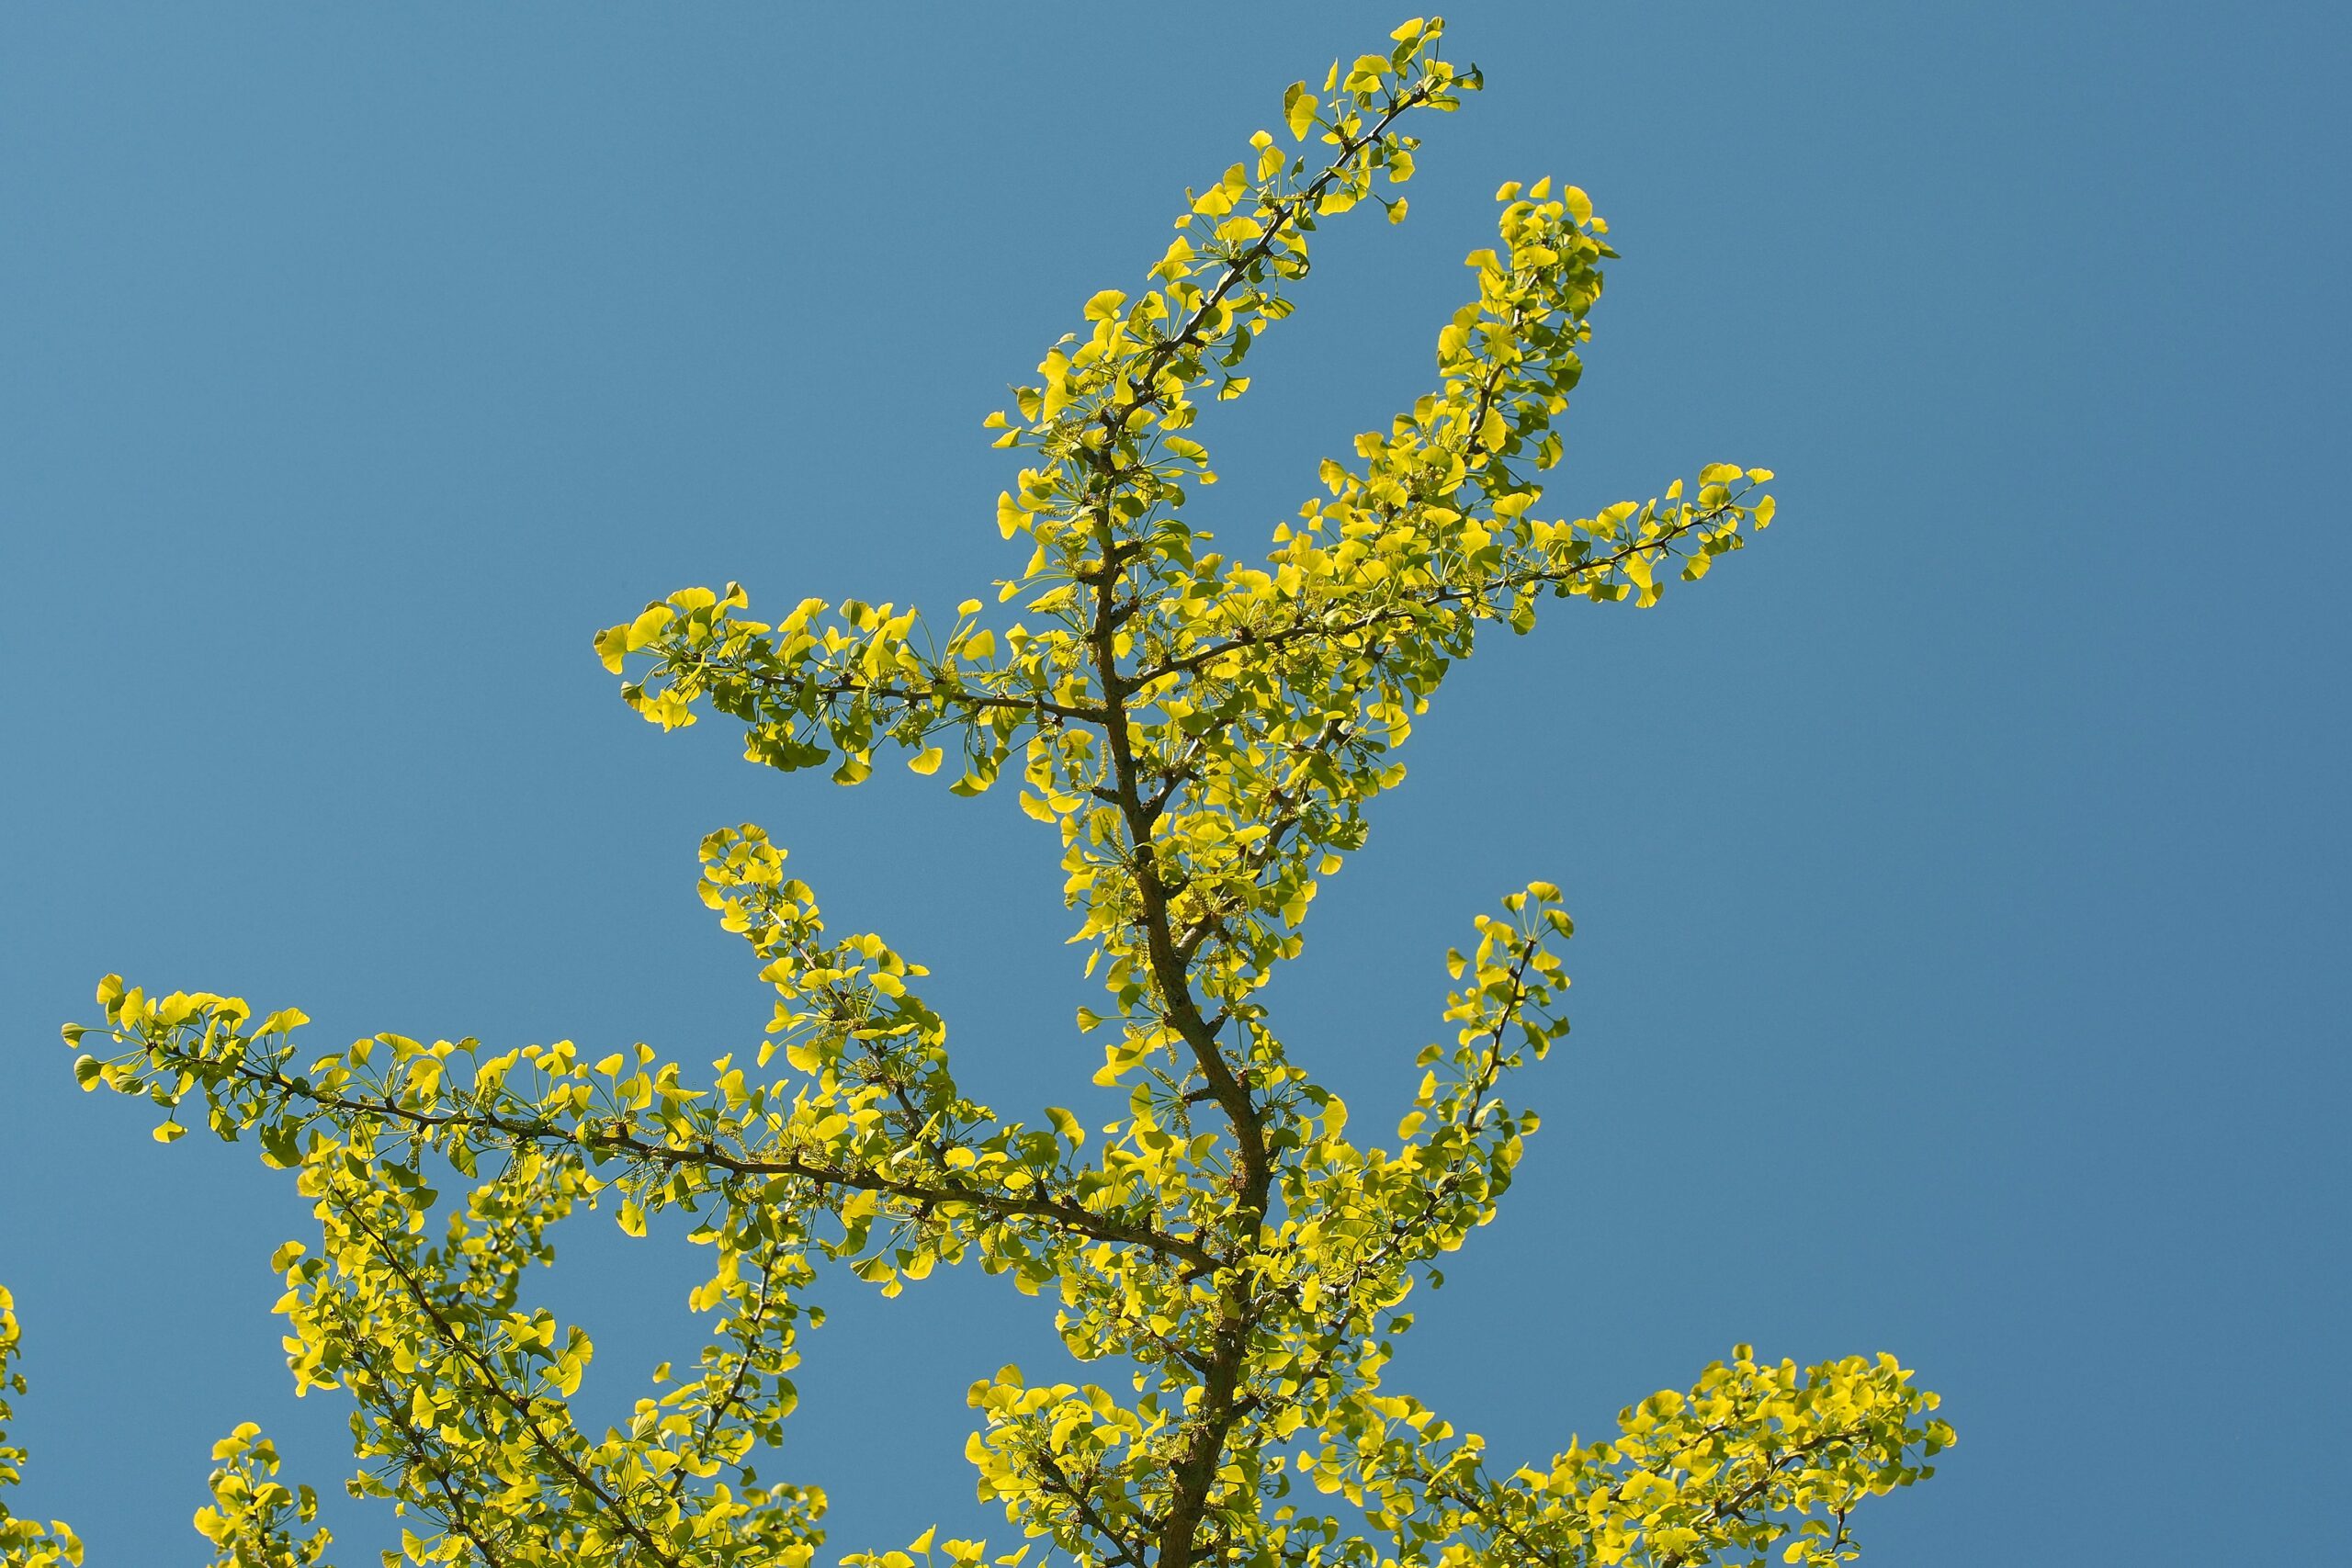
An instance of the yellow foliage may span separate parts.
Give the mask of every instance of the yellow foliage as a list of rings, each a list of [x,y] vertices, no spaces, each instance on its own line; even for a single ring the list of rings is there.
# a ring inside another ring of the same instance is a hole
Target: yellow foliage
[[[759,1479],[791,1407],[806,1289],[835,1264],[888,1294],[967,1263],[1046,1302],[1073,1356],[1133,1366],[1132,1390],[1028,1382],[1012,1366],[971,1390],[978,1487],[1023,1535],[1080,1563],[1694,1563],[1785,1547],[1793,1562],[1843,1562],[1858,1501],[1917,1479],[1951,1433],[1893,1359],[1766,1365],[1747,1350],[1624,1411],[1618,1438],[1517,1470],[1381,1379],[1413,1292],[1497,1210],[1537,1117],[1510,1100],[1511,1076],[1565,1032],[1560,889],[1536,881],[1475,921],[1402,1119],[1378,1147],[1279,1037],[1264,990],[1403,768],[1394,755],[1487,626],[1528,631],[1547,599],[1652,604],[1772,519],[1769,470],[1721,463],[1582,519],[1544,514],[1543,493],[1611,250],[1584,191],[1544,178],[1499,187],[1496,244],[1469,254],[1473,294],[1440,328],[1430,389],[1317,470],[1319,484],[1257,558],[1226,556],[1183,521],[1189,486],[1214,481],[1197,405],[1247,395],[1246,355],[1289,310],[1319,220],[1373,202],[1416,174],[1415,117],[1454,109],[1479,79],[1442,58],[1442,23],[1419,17],[1282,106],[1295,156],[1268,133],[1185,204],[1175,240],[1136,288],[1099,290],[989,427],[1023,465],[995,512],[1027,564],[997,585],[1026,619],[995,626],[976,595],[940,638],[913,609],[806,598],[774,625],[751,619],[743,589],[683,589],[595,637],[629,706],[667,729],[714,716],[741,725],[751,761],[860,784],[885,752],[971,796],[1012,769],[1020,808],[1052,832],[1082,964],[1105,992],[1077,1021],[1106,1041],[1097,1083],[1125,1090],[1125,1111],[1094,1139],[1068,1110],[1012,1120],[963,1094],[915,964],[872,932],[838,932],[762,829],[746,823],[703,840],[699,893],[775,993],[768,1042],[703,1074],[635,1043],[587,1062],[569,1041],[507,1050],[386,1034],[322,1055],[294,1043],[308,1019],[218,996],[103,986],[76,1078],[153,1103],[259,1147],[312,1204],[319,1242],[277,1252],[297,1391],[337,1390],[355,1402],[361,1491],[401,1506],[414,1562],[807,1564],[823,1540],[821,1491]],[[549,1227],[582,1206],[610,1211],[631,1235],[668,1226],[707,1248],[707,1343],[618,1428],[583,1430],[571,1406],[594,1349],[581,1329],[519,1304],[524,1269],[553,1259]],[[277,1483],[277,1454],[250,1425],[216,1448],[211,1502],[196,1518],[221,1563],[308,1568],[325,1547],[310,1489]],[[925,1530],[907,1547],[845,1559],[883,1568],[989,1562],[986,1545]],[[73,1536],[0,1518],[0,1563],[78,1562]],[[1289,1488],[1294,1471],[1361,1513],[1346,1520]],[[1,1396],[17,1327],[0,1294]],[[0,1442],[0,1489],[15,1483],[22,1455]]]

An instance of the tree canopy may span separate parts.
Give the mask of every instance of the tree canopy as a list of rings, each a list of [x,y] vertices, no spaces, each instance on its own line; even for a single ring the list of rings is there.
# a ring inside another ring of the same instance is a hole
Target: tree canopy
[[[1799,1366],[1739,1347],[1692,1382],[1625,1407],[1617,1435],[1519,1464],[1383,1380],[1419,1287],[1497,1211],[1538,1118],[1511,1097],[1512,1075],[1564,1034],[1560,892],[1535,881],[1479,917],[1445,963],[1455,982],[1394,1122],[1370,1133],[1285,1045],[1264,987],[1297,954],[1317,890],[1365,840],[1369,803],[1403,776],[1396,754],[1444,677],[1490,626],[1527,633],[1549,599],[1652,605],[1771,522],[1769,471],[1721,462],[1585,518],[1546,518],[1541,502],[1611,248],[1584,191],[1546,179],[1502,186],[1497,243],[1469,254],[1470,298],[1439,330],[1434,387],[1319,470],[1319,486],[1259,556],[1226,555],[1186,509],[1216,475],[1193,428],[1203,404],[1244,396],[1255,340],[1285,317],[1320,222],[1363,207],[1403,220],[1421,115],[1453,111],[1481,81],[1441,56],[1442,23],[1413,19],[1375,51],[1288,89],[1277,131],[1189,197],[1173,239],[1136,288],[1099,292],[989,426],[1023,465],[995,513],[1026,565],[950,615],[814,597],[758,621],[741,587],[682,589],[594,638],[630,707],[667,729],[715,717],[741,728],[751,761],[856,784],[891,759],[965,796],[1005,790],[1056,834],[1092,1003],[1076,1012],[1125,1112],[1100,1128],[1057,1106],[1010,1118],[959,1089],[921,965],[875,933],[838,931],[760,827],[726,827],[702,840],[700,895],[777,993],[766,1040],[697,1068],[656,1051],[371,1036],[337,1052],[307,1043],[301,1010],[105,980],[100,1023],[67,1026],[78,1079],[162,1107],[161,1140],[198,1124],[292,1174],[321,1230],[276,1254],[295,1385],[353,1401],[356,1494],[391,1503],[415,1563],[806,1564],[824,1543],[822,1491],[779,1479],[808,1286],[834,1267],[894,1295],[944,1266],[973,1264],[1038,1302],[1094,1381],[1040,1380],[1009,1365],[972,1385],[969,1460],[1015,1538],[852,1553],[850,1563],[1426,1565],[1845,1562],[1858,1504],[1924,1476],[1951,1432],[1891,1356]],[[654,1380],[625,1426],[586,1430],[571,1406],[593,1349],[582,1328],[519,1304],[526,1267],[553,1260],[552,1226],[583,1207],[611,1213],[629,1235],[673,1224],[708,1248],[706,1343]],[[250,1424],[215,1447],[211,1503],[196,1519],[220,1563],[288,1568],[325,1559],[314,1497]],[[79,1562],[72,1530],[0,1514],[1,1562]],[[0,1294],[0,1396],[17,1391],[15,1318]],[[0,1502],[24,1457],[0,1440]]]

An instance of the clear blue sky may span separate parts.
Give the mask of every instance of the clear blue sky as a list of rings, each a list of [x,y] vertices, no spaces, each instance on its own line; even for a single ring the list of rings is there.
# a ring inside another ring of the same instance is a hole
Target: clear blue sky
[[[1500,892],[1540,874],[1568,890],[1577,1032],[1534,1084],[1548,1121],[1506,1210],[1430,1302],[1396,1379],[1512,1455],[1541,1455],[1744,1340],[1804,1359],[1892,1348],[1945,1393],[1962,1441],[1931,1485],[1874,1506],[1862,1540],[1877,1562],[2313,1561],[2339,1546],[2347,1311],[2346,671],[2346,25],[2329,6],[1461,5],[1451,38],[1492,89],[1430,135],[1407,226],[1330,225],[1299,310],[1252,358],[1256,392],[1206,430],[1226,475],[1202,521],[1246,542],[1295,505],[1321,456],[1416,395],[1500,179],[1555,172],[1589,188],[1620,243],[1556,497],[1579,512],[1721,457],[1780,469],[1781,520],[1758,547],[1645,615],[1566,604],[1530,639],[1496,639],[1449,685],[1277,999],[1295,1040],[1365,1114],[1388,1115],[1442,1003],[1442,951]],[[77,1520],[100,1564],[187,1557],[210,1440],[259,1418],[322,1486],[345,1473],[340,1408],[289,1398],[266,1255],[311,1222],[248,1148],[153,1145],[138,1106],[75,1092],[56,1032],[106,971],[307,1009],[331,1042],[377,1031],[657,1045],[700,1062],[755,1034],[766,995],[692,894],[694,842],[715,825],[764,822],[839,916],[932,964],[965,1078],[1008,1109],[1071,1099],[1088,1076],[1049,838],[1001,796],[962,803],[903,776],[855,792],[746,768],[716,727],[666,740],[623,710],[587,639],[673,587],[741,578],[763,605],[813,593],[950,604],[1015,567],[990,518],[1010,468],[977,425],[1098,288],[1134,286],[1182,197],[1276,116],[1282,89],[1399,19],[1359,6],[24,6],[0,11],[0,627],[10,678],[0,867],[0,1264],[28,1335],[24,1511]],[[983,1525],[960,1452],[970,1378],[1058,1357],[1035,1305],[979,1278],[937,1280],[896,1303],[829,1286],[786,1468],[832,1490],[841,1549]],[[592,1225],[557,1291],[603,1342],[589,1395],[619,1409],[683,1335],[685,1259]],[[337,1502],[348,1566],[385,1535]]]

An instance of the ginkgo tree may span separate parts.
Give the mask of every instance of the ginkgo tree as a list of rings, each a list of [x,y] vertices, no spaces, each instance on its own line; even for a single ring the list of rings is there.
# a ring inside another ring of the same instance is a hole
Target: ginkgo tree
[[[1076,1012],[1125,1114],[1092,1129],[1060,1107],[1012,1120],[960,1091],[919,964],[875,934],[839,932],[759,827],[725,828],[702,840],[700,894],[777,993],[765,1041],[697,1068],[653,1050],[370,1037],[337,1052],[303,1043],[301,1011],[104,981],[102,1023],[68,1026],[79,1079],[163,1107],[162,1140],[197,1123],[291,1173],[321,1231],[277,1250],[288,1361],[298,1391],[339,1391],[355,1404],[356,1494],[390,1502],[415,1563],[806,1564],[823,1544],[821,1491],[775,1479],[810,1282],[837,1267],[893,1295],[943,1266],[973,1265],[1034,1298],[1096,1381],[1040,1381],[1010,1365],[972,1384],[969,1459],[1013,1540],[919,1540],[848,1562],[1331,1565],[1702,1563],[1851,1559],[1856,1506],[1921,1477],[1951,1435],[1909,1372],[1885,1355],[1801,1368],[1747,1348],[1624,1409],[1617,1436],[1516,1465],[1383,1379],[1419,1283],[1497,1210],[1537,1118],[1510,1097],[1511,1076],[1559,1037],[1567,917],[1548,883],[1510,894],[1453,950],[1441,1029],[1374,1136],[1286,1046],[1264,988],[1294,956],[1317,890],[1365,840],[1369,803],[1403,776],[1396,750],[1483,627],[1529,631],[1547,599],[1652,605],[1770,522],[1768,471],[1713,463],[1651,499],[1556,520],[1541,504],[1611,247],[1584,192],[1546,180],[1502,186],[1498,243],[1468,255],[1469,298],[1438,333],[1435,386],[1338,459],[1261,557],[1225,555],[1188,505],[1215,474],[1193,430],[1204,403],[1242,396],[1256,339],[1283,318],[1321,222],[1365,206],[1401,220],[1421,114],[1454,110],[1480,78],[1441,57],[1439,21],[1408,21],[1382,51],[1288,89],[1281,126],[1196,194],[1138,288],[1101,291],[989,426],[1023,464],[995,513],[1026,565],[950,616],[813,597],[762,622],[739,586],[679,591],[594,639],[630,707],[667,729],[715,715],[741,728],[750,761],[855,784],[891,758],[967,796],[998,791],[1055,831],[1093,1004]],[[581,1328],[520,1304],[526,1266],[552,1259],[551,1227],[582,1207],[609,1212],[630,1235],[672,1224],[707,1247],[707,1341],[682,1367],[662,1367],[624,1426],[587,1430],[571,1408],[592,1347]],[[224,1565],[309,1565],[328,1551],[311,1488],[284,1480],[270,1441],[250,1425],[221,1439],[199,1528]],[[7,1564],[79,1562],[72,1530],[0,1515]],[[0,1295],[0,1399],[17,1328]],[[0,1497],[23,1458],[0,1445]]]

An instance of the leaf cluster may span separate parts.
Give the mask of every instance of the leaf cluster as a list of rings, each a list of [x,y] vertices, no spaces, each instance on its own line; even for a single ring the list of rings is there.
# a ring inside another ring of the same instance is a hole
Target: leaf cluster
[[[1010,1118],[960,1090],[921,965],[873,932],[838,931],[764,830],[746,823],[703,840],[699,892],[776,997],[764,1040],[693,1070],[642,1043],[596,1055],[566,1041],[506,1049],[380,1033],[336,1052],[298,1046],[301,1012],[105,982],[99,1024],[69,1027],[82,1084],[151,1100],[169,1142],[192,1120],[293,1174],[321,1235],[280,1249],[287,1355],[299,1392],[338,1391],[354,1402],[355,1493],[390,1501],[408,1526],[400,1555],[415,1563],[808,1563],[822,1542],[820,1490],[768,1479],[792,1407],[808,1286],[831,1267],[894,1295],[944,1266],[973,1264],[1041,1302],[1091,1381],[1035,1381],[1011,1365],[971,1385],[977,1485],[1024,1540],[995,1562],[1344,1568],[1581,1564],[1847,1560],[1857,1504],[1923,1475],[1951,1433],[1892,1358],[1767,1365],[1747,1350],[1624,1411],[1616,1438],[1513,1470],[1385,1378],[1415,1293],[1498,1208],[1537,1122],[1510,1084],[1566,1032],[1560,890],[1537,881],[1476,919],[1392,1134],[1369,1136],[1283,1042],[1265,986],[1301,948],[1312,902],[1367,836],[1369,804],[1403,777],[1396,755],[1444,678],[1491,625],[1529,632],[1547,600],[1652,605],[1772,521],[1768,470],[1715,462],[1650,499],[1557,518],[1542,502],[1612,249],[1585,192],[1544,179],[1501,186],[1496,243],[1469,254],[1470,296],[1439,331],[1432,389],[1352,445],[1256,558],[1227,555],[1192,517],[1216,471],[1194,426],[1202,405],[1245,396],[1252,345],[1285,316],[1322,221],[1369,205],[1403,219],[1419,115],[1454,110],[1480,80],[1441,56],[1442,23],[1415,19],[1373,52],[1284,95],[1282,127],[1196,192],[1138,289],[1100,291],[988,426],[1024,466],[997,502],[998,529],[1028,553],[989,605],[972,598],[938,627],[911,607],[810,599],[762,622],[740,585],[680,590],[594,638],[628,705],[666,730],[714,716],[740,727],[750,761],[858,784],[888,755],[969,796],[1003,784],[1054,834],[1091,1003],[1076,1010],[1123,1113],[1096,1130],[1062,1106]],[[521,1305],[524,1270],[553,1260],[552,1226],[579,1209],[608,1211],[630,1235],[673,1224],[707,1250],[706,1342],[684,1371],[664,1365],[626,1424],[588,1431],[571,1406],[594,1347],[581,1327]],[[221,1443],[202,1529],[226,1562],[310,1567],[326,1549],[310,1489],[281,1483],[269,1443],[249,1426]],[[847,1558],[884,1568],[988,1560],[986,1544],[924,1533],[908,1549]],[[75,1560],[71,1533],[7,1524],[8,1564]]]

